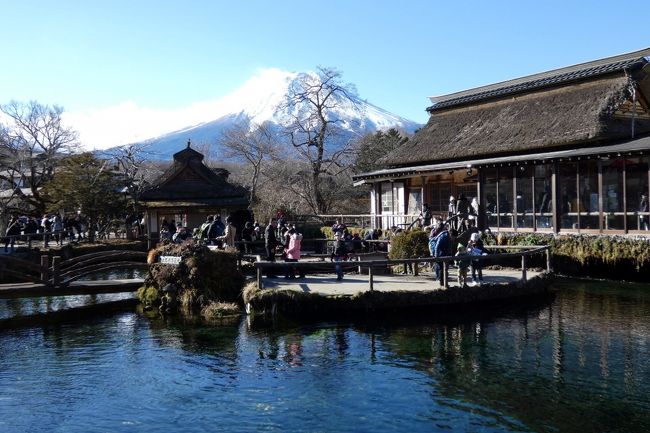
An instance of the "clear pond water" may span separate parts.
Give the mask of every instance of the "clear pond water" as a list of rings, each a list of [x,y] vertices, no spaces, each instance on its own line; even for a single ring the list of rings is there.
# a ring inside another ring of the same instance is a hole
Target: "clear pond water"
[[[0,432],[203,432],[208,431],[281,432],[650,432],[650,286],[589,282],[564,282],[556,284],[553,296],[518,306],[486,306],[480,310],[462,310],[400,320],[317,322],[303,325],[286,321],[267,322],[242,320],[230,325],[213,326],[152,319],[130,312],[63,325],[0,331]]]

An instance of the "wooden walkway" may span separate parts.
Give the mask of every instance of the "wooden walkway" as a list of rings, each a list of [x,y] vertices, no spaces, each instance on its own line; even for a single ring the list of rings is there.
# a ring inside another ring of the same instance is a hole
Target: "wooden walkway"
[[[35,283],[22,283],[0,284],[0,299],[52,296],[87,295],[109,293],[114,293],[133,292],[143,285],[145,279],[139,278],[134,279],[120,279],[89,281],[76,281],[65,286],[53,287],[48,285]]]
[[[324,274],[309,275],[304,279],[264,278],[264,289],[290,290],[308,293],[314,293],[327,296],[336,295],[352,295],[369,290],[368,276],[354,273],[346,274],[342,281],[336,281],[336,275]],[[443,289],[438,281],[435,281],[433,275],[422,274],[418,276],[394,274],[390,275],[373,275],[373,290],[378,291],[430,291]],[[483,272],[484,280],[483,284],[506,284],[521,281],[522,271],[517,269],[501,270],[493,270],[485,269]],[[458,286],[454,270],[452,269],[449,283],[450,287]],[[533,278],[542,273],[528,270],[528,278]]]

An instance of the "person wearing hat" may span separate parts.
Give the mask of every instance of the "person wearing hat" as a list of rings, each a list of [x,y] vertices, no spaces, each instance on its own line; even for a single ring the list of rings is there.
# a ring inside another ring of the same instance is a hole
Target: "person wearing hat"
[[[468,247],[471,255],[475,256],[486,255],[483,242],[480,237],[479,233],[475,232],[477,233],[472,233]],[[474,284],[478,283],[479,285],[483,283],[482,264],[480,260],[472,260],[470,266],[471,264],[472,281]],[[477,278],[477,273],[478,275],[478,281]]]

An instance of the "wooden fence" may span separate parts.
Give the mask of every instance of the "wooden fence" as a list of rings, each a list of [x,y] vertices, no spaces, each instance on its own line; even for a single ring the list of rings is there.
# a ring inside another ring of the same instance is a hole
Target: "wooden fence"
[[[315,262],[272,262],[262,260],[261,256],[257,256],[255,264],[257,275],[257,284],[259,288],[263,288],[263,271],[268,270],[272,271],[285,270],[289,267],[305,270],[321,270],[325,267],[333,270],[337,266],[343,266],[348,269],[356,267],[360,275],[364,269],[367,269],[369,290],[373,291],[373,278],[377,269],[386,268],[398,265],[409,265],[413,267],[414,276],[419,274],[419,267],[423,264],[429,264],[440,263],[441,281],[445,288],[449,287],[448,268],[449,264],[461,258],[453,256],[443,257],[427,257],[408,259],[363,260],[363,256],[358,256],[356,261],[332,262],[321,261]],[[488,249],[503,250],[510,250],[515,251],[475,256],[463,256],[462,259],[483,262],[493,262],[521,258],[521,281],[527,281],[527,274],[529,259],[532,255],[546,254],[546,271],[551,272],[550,246],[509,246],[505,247],[495,246],[489,246]]]

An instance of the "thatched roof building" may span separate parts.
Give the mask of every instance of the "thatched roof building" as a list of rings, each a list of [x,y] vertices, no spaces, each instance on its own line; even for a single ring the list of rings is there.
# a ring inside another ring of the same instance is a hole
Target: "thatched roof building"
[[[191,229],[198,227],[203,223],[208,215],[219,214],[224,215],[237,214],[237,221],[248,215],[247,208],[249,204],[248,193],[246,189],[228,182],[229,171],[221,168],[210,169],[203,162],[204,156],[192,148],[188,140],[187,147],[173,155],[173,163],[140,197],[141,201],[146,208],[148,222],[147,227],[149,235],[155,239],[158,234],[163,223],[169,224],[173,221],[177,224]]]
[[[205,206],[222,208],[248,206],[248,192],[243,188],[228,182],[229,172],[222,168],[211,169],[203,163],[204,156],[192,148],[189,140],[186,148],[173,155],[173,163],[141,196],[141,200],[151,207]]]
[[[419,186],[423,200],[435,200],[427,190],[433,176],[443,183],[450,183],[447,196],[453,194],[459,184],[466,189],[480,180],[482,169],[490,167],[551,163],[572,158],[605,156],[625,152],[643,155],[650,150],[650,48],[617,56],[610,57],[438,97],[431,97],[433,104],[427,110],[430,115],[429,122],[408,141],[382,159],[384,168],[355,176],[355,183],[375,183],[376,205],[380,202],[378,184],[385,182],[402,182],[407,190]],[[397,203],[400,193],[396,192],[392,202],[393,211],[407,213],[408,190],[401,193],[403,203]],[[454,176],[453,170],[468,169],[467,176]],[[443,172],[450,172],[448,179],[442,179]]]
[[[631,137],[633,110],[636,106],[635,137],[650,133],[650,111],[646,95],[650,98],[650,69],[645,67],[650,48],[636,52],[595,61],[439,97],[432,97],[433,105],[426,110],[431,114],[428,123],[407,142],[383,159],[385,167],[400,167],[463,159],[515,155],[528,152],[551,151],[578,145],[582,147]],[[632,88],[637,87],[636,104],[632,102]]]

